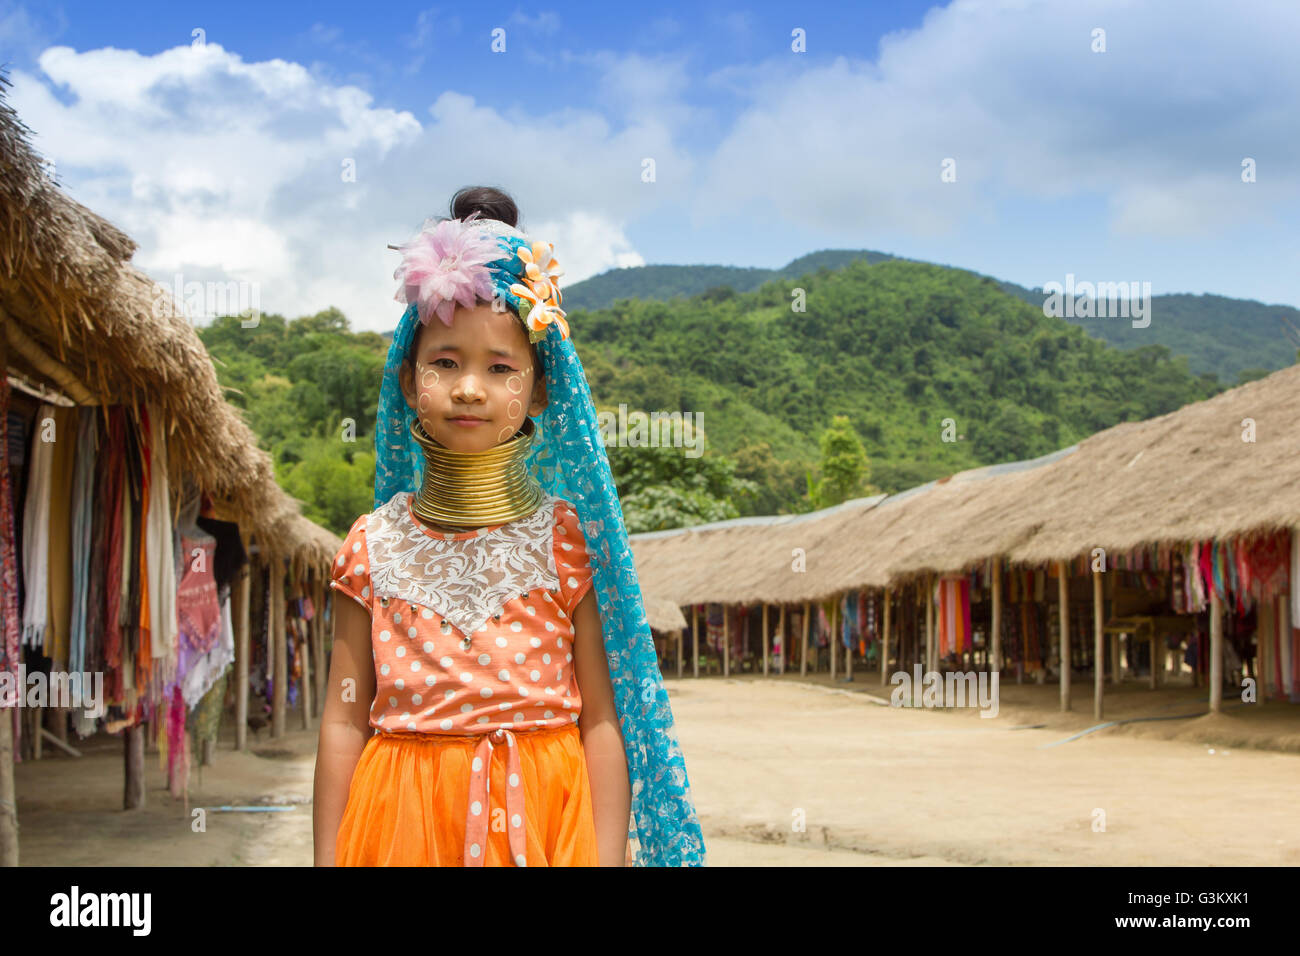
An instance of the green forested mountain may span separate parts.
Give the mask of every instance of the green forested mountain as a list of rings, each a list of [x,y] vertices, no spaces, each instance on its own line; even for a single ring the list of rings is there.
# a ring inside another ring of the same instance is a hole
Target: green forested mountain
[[[569,308],[570,324],[599,409],[699,414],[708,452],[691,458],[679,448],[612,447],[609,450],[630,530],[648,530],[736,516],[806,510],[877,490],[892,492],[973,466],[1040,456],[1118,422],[1140,420],[1215,394],[1221,387],[1211,374],[1193,374],[1185,358],[1152,344],[1120,351],[1064,320],[1046,316],[995,281],[960,269],[881,257],[879,262],[852,259],[852,254],[822,253],[814,270],[770,279],[742,293],[724,286],[669,301],[619,299],[605,308]],[[358,514],[372,509],[374,414],[388,339],[376,333],[351,333],[345,317],[334,309],[288,322],[281,316],[263,315],[258,328],[245,330],[234,316],[199,331],[233,400],[276,460],[277,478],[306,504],[307,515],[343,533]],[[850,255],[833,270],[822,257]]]
[[[1153,296],[1150,326],[1139,329],[1120,319],[1066,318],[1090,334],[1124,350],[1149,345],[1163,345],[1176,355],[1186,355],[1193,373],[1211,372],[1227,385],[1234,385],[1294,364],[1300,344],[1300,309],[1213,295],[1169,294]],[[565,309],[601,309],[613,305],[619,298],[667,300],[699,294],[721,286],[740,292],[751,292],[770,280],[793,278],[824,267],[835,271],[853,261],[880,262],[898,258],[870,250],[825,250],[799,258],[778,271],[720,266],[650,266],[612,270],[564,289]],[[1041,309],[1045,292],[996,279],[1000,288]]]
[[[1145,328],[1134,328],[1129,320],[1111,318],[1069,319],[1087,332],[1119,348],[1131,348],[1146,344],[1164,345],[1175,354],[1187,356],[1193,372],[1211,372],[1230,386],[1257,378],[1295,363],[1300,342],[1300,310],[1285,305],[1274,305],[1207,294],[1167,294],[1152,297],[1150,324]],[[1006,282],[998,284],[1006,291],[1040,307],[1046,297],[1042,289],[1029,289]]]
[[[686,266],[656,265],[614,269],[564,288],[564,308],[592,310],[609,307],[620,298],[667,300],[697,295],[718,287],[725,287],[737,292],[749,292],[772,280],[797,277],[824,268],[836,271],[853,261],[879,262],[896,257],[873,251],[825,250],[798,258],[780,270],[709,265]]]

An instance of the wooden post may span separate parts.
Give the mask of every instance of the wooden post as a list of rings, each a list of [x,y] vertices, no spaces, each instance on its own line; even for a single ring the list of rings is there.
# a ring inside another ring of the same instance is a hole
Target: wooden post
[[[1059,646],[1060,676],[1060,710],[1063,712],[1071,710],[1071,650],[1069,630],[1069,587],[1068,564],[1064,561],[1057,561],[1058,580]]]
[[[312,712],[312,696],[311,692],[313,676],[311,671],[312,661],[310,633],[308,632],[304,637],[300,651],[302,655],[302,672],[300,694],[302,725],[303,729],[310,729]]]
[[[801,676],[806,676],[807,672],[807,660],[811,610],[811,602],[805,602],[803,616],[802,640],[801,649]]]
[[[934,577],[932,571],[925,576],[926,635],[926,672],[932,672],[937,671],[937,659],[935,646],[933,593]]]
[[[1275,616],[1275,626],[1282,640],[1288,642],[1292,641],[1291,610],[1289,604],[1289,594],[1284,590],[1278,601],[1278,610]],[[1280,672],[1281,665],[1280,648],[1273,648],[1280,655],[1271,658],[1271,668],[1275,674]],[[1300,572],[1293,569],[1292,574]],[[1291,667],[1295,667],[1294,660]],[[1257,698],[1262,701],[1264,697]]]
[[[729,612],[728,607],[725,603],[722,605],[723,617],[723,677],[729,677],[729,653],[730,649],[729,620]]]
[[[1111,665],[1112,684],[1117,685],[1122,681],[1122,675],[1120,661],[1120,633],[1113,633],[1110,637]]]
[[[1104,656],[1104,610],[1102,572],[1093,568],[1094,624],[1094,719],[1101,721],[1103,716],[1103,696],[1105,679]]]
[[[778,673],[783,675],[785,667],[790,651],[788,638],[786,632],[786,607],[783,603],[779,609],[779,615],[778,628],[781,639],[781,665]]]
[[[1159,669],[1163,665],[1163,661],[1157,662],[1157,638],[1156,629],[1153,625],[1151,628],[1150,647],[1150,688],[1154,690],[1158,687],[1158,681]]]
[[[1274,612],[1277,604],[1276,600],[1271,599],[1260,602],[1258,606],[1258,623],[1256,645],[1256,659],[1255,664],[1257,683],[1257,693],[1256,702],[1262,704],[1266,699],[1271,673],[1271,656],[1276,634]],[[1294,570],[1292,573],[1300,573]]]
[[[692,667],[693,677],[698,678],[699,674],[699,670],[698,666],[699,660],[698,614],[698,606],[692,603],[692,638],[693,654]]]
[[[18,707],[0,708],[0,867],[17,867],[19,863],[18,825],[13,773],[14,757],[14,720],[22,713]],[[19,693],[23,693],[24,689],[19,688]]]
[[[684,636],[686,628],[684,627],[677,630],[677,671],[676,675],[679,680],[683,676],[684,656]]]
[[[125,764],[124,809],[138,809],[145,807],[146,797],[144,770],[144,749],[145,731],[143,726],[138,723],[123,731]]]
[[[273,662],[273,689],[271,737],[276,740],[284,735],[286,727],[287,685],[287,651],[285,629],[285,598],[284,594],[285,572],[282,558],[275,556],[271,560],[270,596]]]
[[[770,639],[768,631],[769,623],[769,608],[766,602],[763,604],[762,619],[762,628],[763,632],[762,639],[763,667],[763,673],[766,677],[768,673],[768,662],[770,647]]]
[[[849,682],[853,680],[854,649],[857,643],[857,635],[850,635],[850,643],[846,653],[846,678]],[[859,621],[859,628],[861,625],[861,621]],[[842,609],[839,613],[843,614]],[[842,631],[842,622],[840,628]]]
[[[1220,713],[1222,709],[1223,671],[1223,636],[1222,603],[1215,590],[1211,587],[1210,618],[1210,643],[1208,677],[1209,683],[1209,706],[1212,713]]]
[[[252,574],[252,565],[250,561],[241,571],[236,581],[233,608],[236,648],[235,671],[235,750],[244,751],[247,746],[249,679],[249,625],[250,581]]]
[[[837,625],[837,616],[839,608],[837,597],[829,615],[830,639],[830,680],[835,680],[837,669],[837,649],[839,642],[839,637]]]
[[[991,580],[991,633],[988,647],[991,655],[991,671],[1000,672],[1002,668],[1002,647],[1001,643],[1002,613],[1001,556],[995,556],[993,560]]]
[[[890,642],[891,612],[891,588],[887,585],[883,590],[883,600],[884,604],[882,634],[881,669],[881,686],[888,685],[888,663]]]

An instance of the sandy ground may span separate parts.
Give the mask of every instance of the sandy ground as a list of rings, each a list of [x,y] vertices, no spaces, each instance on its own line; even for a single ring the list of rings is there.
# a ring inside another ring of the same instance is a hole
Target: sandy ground
[[[854,684],[796,677],[668,680],[668,685],[711,865],[1278,865],[1300,865],[1300,816],[1295,813],[1295,783],[1300,777],[1300,707],[1280,703],[1229,708],[1220,716],[1126,724],[1060,742],[1093,726],[1091,685],[1076,685],[1071,713],[1060,714],[1056,686],[1003,684],[1000,716],[980,719],[977,711],[898,709],[880,705],[889,690],[860,674]],[[103,735],[74,743],[85,755],[78,760],[54,752],[15,767],[23,865],[311,865],[311,793],[316,731],[298,729],[277,740],[250,738],[250,752],[236,754],[228,727],[213,766],[193,769],[188,803],[170,798],[157,751],[146,754],[147,806],[141,811],[122,812],[122,741]],[[1105,719],[1189,714],[1204,709],[1202,690],[1174,688],[1153,692],[1137,684],[1107,690]],[[217,812],[226,805],[289,805],[288,812]]]

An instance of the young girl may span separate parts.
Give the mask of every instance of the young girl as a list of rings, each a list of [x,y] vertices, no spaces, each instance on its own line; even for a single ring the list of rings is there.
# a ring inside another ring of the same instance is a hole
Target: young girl
[[[452,199],[451,218],[432,222],[402,248],[398,300],[409,304],[393,336],[381,389],[376,444],[375,510],[356,521],[335,560],[331,587],[352,600],[336,601],[334,648],[316,767],[314,815],[316,865],[704,865],[704,848],[613,481],[584,372],[569,337],[551,247],[518,231],[516,204],[498,189],[463,189]]]

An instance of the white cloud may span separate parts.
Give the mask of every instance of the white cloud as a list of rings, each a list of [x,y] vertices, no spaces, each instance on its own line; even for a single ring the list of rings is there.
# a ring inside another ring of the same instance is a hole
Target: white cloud
[[[1300,23],[1300,7],[1276,2],[1214,8],[1168,0],[1138,4],[1117,0],[1085,0],[1064,4],[1035,0],[960,0],[928,12],[919,28],[884,36],[875,63],[838,58],[824,66],[808,55],[789,53],[749,68],[725,67],[706,80],[749,101],[706,164],[695,212],[697,220],[733,216],[741,206],[759,208],[819,229],[854,224],[921,234],[949,231],[972,217],[989,218],[998,199],[1105,196],[1116,230],[1164,235],[1190,229],[1202,232],[1268,215],[1269,206],[1300,192],[1300,137],[1289,117],[1300,92],[1300,60],[1289,50]],[[1272,168],[1253,194],[1242,190],[1239,160],[1250,154]],[[957,183],[940,183],[940,162],[949,156],[957,161]],[[1092,29],[1106,29],[1106,53],[1092,53]]]
[[[250,64],[214,43],[144,55],[128,50],[106,49],[78,53],[64,46],[47,49],[38,60],[46,81],[15,70],[11,103],[36,133],[36,147],[58,163],[59,175],[78,199],[126,229],[141,245],[135,263],[160,281],[233,280],[258,284],[261,309],[297,316],[334,304],[348,313],[354,328],[391,329],[401,308],[392,301],[396,255],[385,246],[407,239],[427,216],[445,214],[447,200],[460,185],[491,182],[507,188],[524,210],[524,228],[555,245],[569,284],[614,266],[642,263],[621,225],[640,211],[683,189],[690,160],[674,146],[669,130],[652,123],[613,131],[598,114],[562,108],[553,115],[528,113],[506,116],[450,89],[433,100],[426,125],[407,112],[377,107],[362,89],[332,84],[299,65],[278,60]],[[640,183],[640,158],[653,154],[672,170],[667,187]],[[355,165],[354,183],[341,176],[345,160]],[[324,39],[329,29],[312,27]]]

